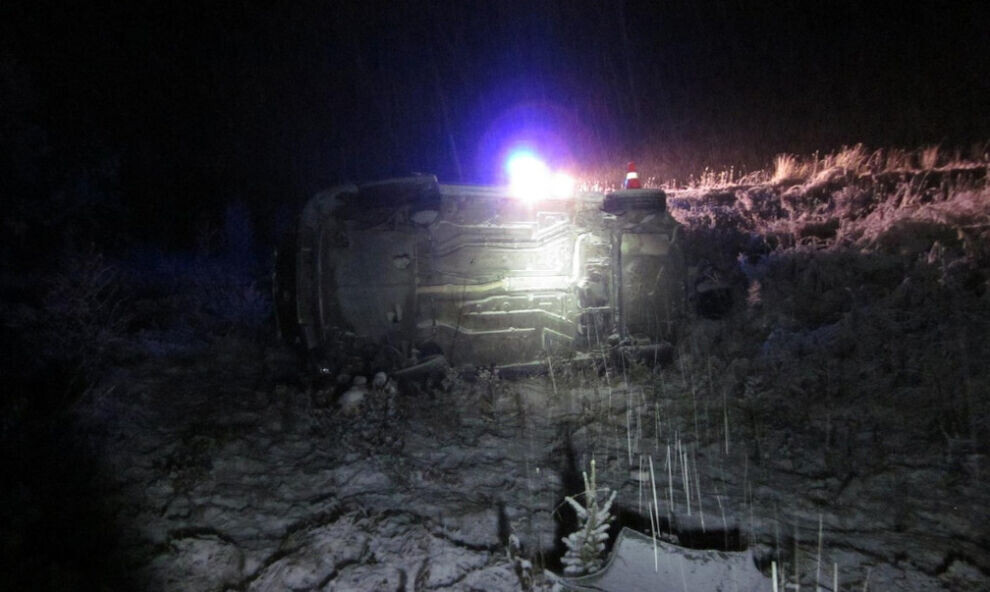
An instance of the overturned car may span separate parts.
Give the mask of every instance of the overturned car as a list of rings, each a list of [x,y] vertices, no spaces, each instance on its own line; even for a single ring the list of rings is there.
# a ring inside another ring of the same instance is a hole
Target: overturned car
[[[434,176],[416,176],[360,185],[340,186],[312,197],[302,213],[292,271],[283,252],[276,285],[283,333],[292,325],[298,326],[298,338],[317,364],[330,368],[343,350],[373,352],[378,364],[407,369],[442,357],[447,363],[522,370],[543,367],[551,356],[598,358],[620,347],[656,357],[659,346],[673,340],[684,305],[684,265],[679,246],[679,225],[667,212],[665,193],[655,189],[627,189],[609,193],[585,192],[522,199],[507,188],[439,184]]]

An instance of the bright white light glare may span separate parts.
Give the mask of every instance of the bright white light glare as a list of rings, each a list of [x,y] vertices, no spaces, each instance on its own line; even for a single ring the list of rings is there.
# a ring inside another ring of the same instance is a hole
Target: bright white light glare
[[[512,196],[527,202],[533,202],[541,199],[552,198],[568,198],[573,191],[574,181],[571,177],[563,173],[552,174],[549,168],[545,163],[530,152],[517,152],[510,157],[507,163],[507,170],[509,178],[509,191]]]
[[[558,172],[552,177],[551,192],[551,196],[558,198],[568,198],[573,194],[575,183],[574,178],[567,174],[562,172]]]
[[[546,195],[549,188],[550,171],[546,164],[530,152],[517,152],[510,157],[507,164],[510,192],[515,197],[527,201],[534,201]]]

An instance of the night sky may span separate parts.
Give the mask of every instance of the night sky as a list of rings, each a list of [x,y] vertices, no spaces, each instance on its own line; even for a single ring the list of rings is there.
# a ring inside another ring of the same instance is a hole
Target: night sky
[[[220,216],[229,203],[245,203],[257,221],[260,236],[270,236],[290,222],[307,196],[332,184],[428,171],[449,182],[498,182],[498,155],[519,133],[546,150],[558,164],[589,170],[633,158],[657,168],[644,174],[683,178],[708,166],[760,167],[777,153],[825,151],[861,141],[870,146],[968,145],[990,139],[990,10],[979,4],[926,2],[879,9],[868,2],[653,2],[439,1],[424,2],[148,3],[3,2],[0,6],[0,84],[7,193],[27,204],[49,198],[85,177],[119,203],[129,235],[184,244],[194,239],[197,225]]]

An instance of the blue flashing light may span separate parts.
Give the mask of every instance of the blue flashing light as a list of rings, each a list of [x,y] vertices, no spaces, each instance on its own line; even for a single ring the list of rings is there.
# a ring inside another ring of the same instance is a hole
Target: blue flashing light
[[[511,195],[516,198],[529,203],[542,199],[555,198],[559,199],[569,197],[573,189],[573,182],[570,177],[562,173],[553,173],[548,165],[531,151],[527,149],[522,149],[511,152],[506,162],[506,169],[509,181],[509,190]]]

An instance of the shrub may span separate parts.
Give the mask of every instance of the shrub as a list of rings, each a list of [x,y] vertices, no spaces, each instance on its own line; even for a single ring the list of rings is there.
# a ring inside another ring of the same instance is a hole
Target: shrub
[[[565,498],[577,513],[578,517],[583,523],[579,529],[562,540],[568,549],[562,559],[565,574],[574,576],[597,571],[602,566],[602,556],[608,536],[608,529],[612,518],[610,510],[616,494],[615,490],[608,495],[609,488],[605,488],[606,501],[599,507],[596,480],[595,460],[591,460],[591,477],[586,473],[582,473],[585,487],[583,505],[570,496]]]
[[[66,258],[59,270],[50,277],[42,302],[43,318],[39,332],[43,354],[50,361],[67,370],[70,390],[93,379],[105,364],[112,346],[122,338],[128,319],[124,289],[119,268],[107,262],[100,252],[91,251]]]

